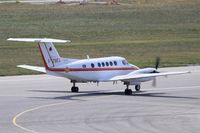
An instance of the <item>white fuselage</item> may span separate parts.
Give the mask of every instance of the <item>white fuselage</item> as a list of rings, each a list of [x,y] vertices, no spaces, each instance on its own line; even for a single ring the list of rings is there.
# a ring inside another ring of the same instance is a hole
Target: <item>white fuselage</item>
[[[135,85],[135,90],[140,92],[140,86],[141,82],[145,82],[148,81],[153,80],[153,85],[156,85],[156,81],[155,77],[161,76],[174,75],[190,73],[186,71],[182,72],[166,72],[160,73],[157,69],[159,65],[160,59],[161,58],[157,58],[155,64],[155,68],[146,68],[140,69],[136,66],[128,63],[125,58],[116,56],[112,57],[95,58],[89,59],[91,58],[86,59],[78,60],[80,59],[63,58],[60,56],[53,43],[63,43],[70,42],[70,40],[63,40],[48,38],[10,38],[7,40],[11,41],[30,42],[34,42],[38,43],[39,49],[44,63],[44,67],[33,66],[27,65],[19,65],[18,67],[37,71],[45,73],[56,76],[63,77],[70,79],[73,84],[71,91],[74,92],[78,92],[79,88],[75,84],[78,82],[111,82],[122,81],[126,85],[125,94],[127,95],[131,95],[133,90],[129,89],[129,85]]]
[[[48,74],[65,77],[71,80],[73,80],[79,82],[85,82],[89,81],[94,82],[107,81],[114,76],[125,75],[129,73],[140,69],[136,66],[128,63],[125,59],[126,58],[118,57],[105,57],[103,58],[98,58],[86,59],[74,61],[70,63],[66,64],[62,64],[62,65],[56,68],[51,68],[48,72]]]

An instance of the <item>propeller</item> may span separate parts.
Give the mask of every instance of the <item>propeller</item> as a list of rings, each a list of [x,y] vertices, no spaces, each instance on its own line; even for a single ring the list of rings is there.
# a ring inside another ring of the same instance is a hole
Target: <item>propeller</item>
[[[154,76],[154,78],[152,82],[152,86],[155,87],[157,86],[157,80]]]
[[[160,57],[156,57],[155,67],[156,71],[159,67],[160,61]]]
[[[160,57],[156,57],[155,65],[155,69],[157,69],[153,72],[156,73],[160,73],[156,70],[159,68],[160,61]],[[152,82],[152,86],[155,87],[156,87],[157,83],[156,77],[155,76]]]

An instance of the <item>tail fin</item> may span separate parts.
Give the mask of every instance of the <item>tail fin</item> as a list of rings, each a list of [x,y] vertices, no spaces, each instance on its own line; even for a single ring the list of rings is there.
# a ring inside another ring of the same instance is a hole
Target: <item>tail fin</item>
[[[62,60],[56,49],[53,44],[54,43],[49,42],[41,43],[40,41],[39,45],[40,51],[42,55],[44,63],[46,68],[49,68],[57,66],[62,62]]]
[[[70,42],[70,40],[63,40],[53,39],[49,39],[43,38],[45,39],[39,38],[10,38],[7,40],[12,41],[29,42],[34,42],[38,43],[40,50],[44,63],[45,67],[48,68],[55,67],[62,63],[62,59],[56,49],[53,43],[53,42],[58,43],[63,43]]]

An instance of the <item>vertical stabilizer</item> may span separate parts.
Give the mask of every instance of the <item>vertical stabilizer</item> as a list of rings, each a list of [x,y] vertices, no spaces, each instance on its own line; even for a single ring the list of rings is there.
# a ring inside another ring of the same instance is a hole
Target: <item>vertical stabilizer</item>
[[[48,68],[55,67],[62,63],[62,59],[56,49],[52,42],[42,42],[38,43],[39,45],[40,51],[42,55],[45,67]]]

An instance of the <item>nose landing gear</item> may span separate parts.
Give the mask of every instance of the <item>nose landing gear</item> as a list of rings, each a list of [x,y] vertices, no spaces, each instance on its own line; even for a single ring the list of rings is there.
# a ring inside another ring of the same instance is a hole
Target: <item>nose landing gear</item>
[[[135,89],[138,93],[139,92],[141,87],[139,86],[141,85],[135,85]]]

